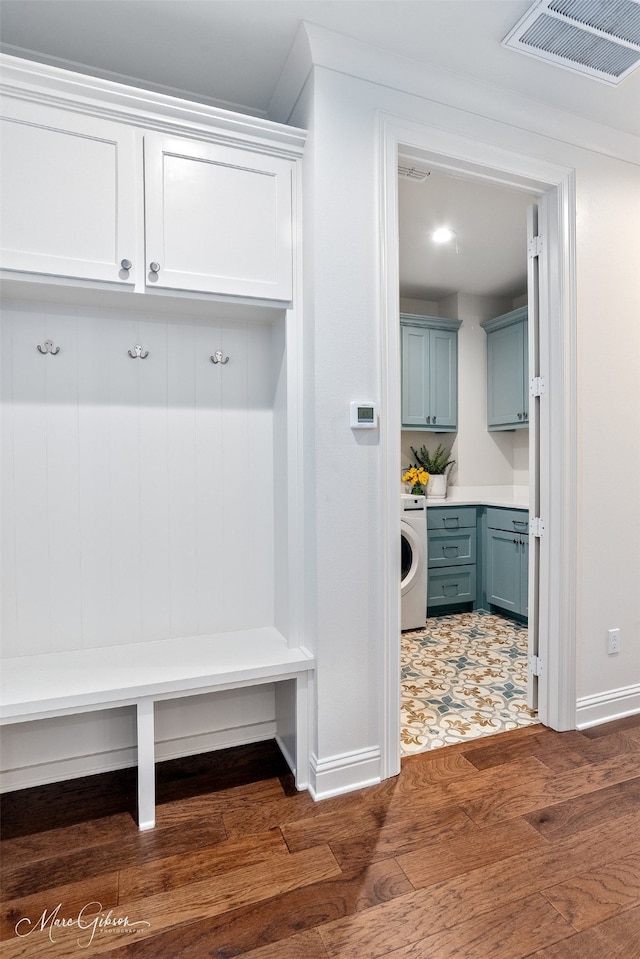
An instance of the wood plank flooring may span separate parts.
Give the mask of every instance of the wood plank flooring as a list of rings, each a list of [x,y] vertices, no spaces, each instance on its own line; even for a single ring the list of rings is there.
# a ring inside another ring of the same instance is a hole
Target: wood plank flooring
[[[158,765],[158,826],[140,834],[135,823],[135,774],[130,770],[7,794],[2,800],[0,951],[4,959],[112,955],[119,959],[233,959],[513,959],[638,959],[640,955],[640,715],[581,732],[555,733],[537,725],[403,759],[401,776],[358,792],[317,803],[306,793],[297,793],[282,757],[272,742]]]

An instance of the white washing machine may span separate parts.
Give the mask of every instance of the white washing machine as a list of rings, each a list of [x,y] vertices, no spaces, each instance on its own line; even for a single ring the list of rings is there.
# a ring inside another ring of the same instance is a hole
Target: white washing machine
[[[427,538],[426,505],[425,497],[408,494],[401,494],[401,630],[424,628],[426,621],[428,564],[427,559]]]

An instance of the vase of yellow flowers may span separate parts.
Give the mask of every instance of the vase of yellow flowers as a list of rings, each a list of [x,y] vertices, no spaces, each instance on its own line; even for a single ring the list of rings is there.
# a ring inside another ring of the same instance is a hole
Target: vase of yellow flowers
[[[429,480],[429,474],[424,468],[418,467],[411,467],[402,475],[402,481],[411,484],[411,493],[414,495],[425,495],[425,487]]]

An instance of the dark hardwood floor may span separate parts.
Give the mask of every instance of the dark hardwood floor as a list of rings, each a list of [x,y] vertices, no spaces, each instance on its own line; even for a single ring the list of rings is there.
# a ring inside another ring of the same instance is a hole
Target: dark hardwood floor
[[[640,715],[581,732],[556,733],[536,726],[404,759],[400,777],[358,792],[315,804],[307,793],[297,793],[275,744],[262,744],[163,764],[158,767],[158,821],[155,830],[139,833],[134,820],[135,778],[130,770],[4,795],[2,805],[2,957],[35,959],[115,953],[119,959],[227,959],[237,956],[265,959],[633,959],[640,958]]]

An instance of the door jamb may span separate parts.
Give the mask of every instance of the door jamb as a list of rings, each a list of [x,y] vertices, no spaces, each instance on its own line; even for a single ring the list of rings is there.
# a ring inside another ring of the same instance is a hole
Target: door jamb
[[[540,655],[545,668],[539,684],[541,721],[555,730],[576,728],[576,604],[577,514],[575,498],[577,459],[575,196],[574,170],[433,127],[380,113],[378,120],[379,166],[379,220],[381,387],[380,439],[382,462],[383,547],[381,559],[383,638],[379,676],[381,779],[396,775],[400,769],[400,586],[399,582],[400,550],[398,499],[401,464],[400,441],[400,363],[397,172],[399,149],[448,170],[527,189],[543,197],[541,231],[546,235],[540,267],[545,273],[545,302],[541,304],[541,317],[548,340],[548,427],[546,467],[541,478],[541,510],[545,512],[545,534],[541,541],[540,614]]]

